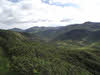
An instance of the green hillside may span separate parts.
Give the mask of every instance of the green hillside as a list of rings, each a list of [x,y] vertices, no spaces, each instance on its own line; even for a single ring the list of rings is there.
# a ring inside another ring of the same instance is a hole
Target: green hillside
[[[73,40],[69,39],[62,41],[62,40],[47,42],[35,41],[27,38],[28,35],[16,32],[3,30],[0,30],[0,54],[1,52],[0,60],[2,64],[0,64],[0,75],[37,75],[100,75],[100,42],[98,41],[91,42],[89,43],[83,40]],[[86,35],[88,34],[84,34],[84,36]],[[96,37],[95,34],[94,36]],[[33,37],[35,37],[34,35]],[[82,36],[83,38],[83,35]]]
[[[62,34],[58,36],[54,39],[52,40],[63,40],[61,41],[66,40],[72,40],[85,41],[90,42],[99,41],[100,39],[100,30],[95,31],[91,31],[84,29],[77,29],[70,31]]]
[[[78,24],[74,24],[66,26],[56,27],[32,27],[25,30],[17,29],[18,28],[11,29],[9,30],[20,32],[24,32],[32,34],[30,35],[35,35],[39,37],[41,39],[46,41],[50,41],[54,39],[55,38],[59,37],[60,35],[65,34],[68,32],[75,30],[80,30],[78,29],[83,30],[92,31],[90,32],[95,31],[99,31],[100,29],[100,23],[94,22],[84,22],[86,23]]]

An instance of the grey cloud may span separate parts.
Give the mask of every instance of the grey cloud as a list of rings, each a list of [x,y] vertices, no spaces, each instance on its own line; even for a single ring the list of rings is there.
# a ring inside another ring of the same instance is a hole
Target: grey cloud
[[[22,6],[21,4],[21,9],[24,10],[28,10],[32,8],[32,5],[30,4],[23,4]]]
[[[73,20],[74,19],[64,19],[60,20],[60,22],[69,22]]]
[[[14,23],[34,23],[45,22],[52,22],[52,20],[40,19],[36,20],[32,20],[26,21],[19,21]]]

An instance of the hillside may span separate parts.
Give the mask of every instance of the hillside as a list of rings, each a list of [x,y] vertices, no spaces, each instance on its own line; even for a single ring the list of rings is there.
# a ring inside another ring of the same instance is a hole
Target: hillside
[[[45,75],[100,75],[100,43],[99,41],[95,41],[90,43],[83,43],[86,41],[82,40],[82,41],[74,39],[71,40],[71,36],[72,37],[76,35],[82,35],[79,37],[75,37],[78,39],[86,37],[88,33],[92,33],[90,31],[84,30],[73,30],[65,34],[70,36],[67,38],[66,39],[68,40],[62,41],[63,40],[52,42],[52,41],[50,42],[36,41],[28,39],[30,36],[29,34],[16,32],[5,30],[0,30],[0,51],[2,51],[5,55],[3,56],[1,55],[2,66],[0,66],[0,69],[4,70],[0,72],[0,75],[6,75],[3,73],[6,73],[8,75]],[[93,32],[95,34],[93,35],[95,39],[99,34],[99,31]],[[3,68],[1,67],[6,67],[5,66],[8,68]],[[33,37],[35,37],[36,36],[31,36]],[[62,37],[61,35],[60,37]],[[6,60],[6,64],[5,62]],[[8,66],[6,66],[7,64]]]
[[[82,29],[82,30],[87,30],[87,31],[97,31],[100,30],[100,23],[96,23],[96,22],[86,22],[82,24],[73,24],[73,25],[68,25],[68,26],[61,26],[61,27],[32,27],[25,30],[24,30],[24,32],[26,32],[26,33],[30,33],[31,35],[35,35],[38,36],[41,39],[46,41],[49,41],[59,37],[59,36],[63,34],[66,34],[67,32],[70,32],[70,31],[77,30],[77,29],[80,29],[81,30]],[[23,31],[20,31],[20,32],[23,32]],[[15,30],[13,30],[14,32]],[[12,29],[11,29],[12,30]],[[19,32],[19,31],[18,31]]]
[[[73,40],[86,41],[92,41],[90,42],[95,41],[99,41],[100,39],[100,30],[95,31],[91,31],[83,29],[76,29],[71,31],[70,31],[60,35],[55,38],[54,40],[63,40],[61,41],[66,40]]]
[[[20,32],[24,32],[24,30],[17,28],[13,28],[8,30],[13,31]]]

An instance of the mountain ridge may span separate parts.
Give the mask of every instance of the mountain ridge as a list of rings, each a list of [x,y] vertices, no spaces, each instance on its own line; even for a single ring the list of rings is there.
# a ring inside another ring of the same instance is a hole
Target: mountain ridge
[[[23,31],[16,29],[18,30],[11,30],[13,31],[22,32],[29,33],[31,35],[35,35],[42,39],[43,40],[49,41],[61,36],[63,35],[61,34],[65,34],[71,31],[80,29],[81,30],[85,30],[93,32],[94,31],[99,31],[100,29],[100,23],[98,22],[84,22],[86,23],[78,24],[74,24],[66,26],[54,27],[39,27],[35,26],[37,27],[32,27],[27,29]]]
[[[72,75],[100,75],[100,30],[92,31],[87,31],[87,29],[74,29],[72,30],[66,31],[60,34],[59,33],[58,39],[49,42],[39,41],[39,40],[36,36],[30,33],[22,32],[18,32],[7,30],[0,30],[0,51],[2,51],[7,54],[6,55],[5,58],[1,55],[0,56],[0,61],[2,61],[0,68],[1,69],[0,72],[1,75],[5,75],[6,72],[6,75],[36,75],[34,74],[43,75],[67,75],[65,74]],[[44,34],[46,35],[51,33],[50,32],[48,32]],[[65,36],[64,41],[63,38],[62,40],[63,36]],[[27,39],[29,38],[35,38],[33,39]],[[93,39],[93,43],[88,41],[92,41]],[[56,35],[58,33],[57,31]],[[49,35],[51,36],[53,34]],[[89,39],[86,38],[89,37]],[[35,40],[37,39],[38,41]],[[6,64],[5,62],[6,60]],[[86,39],[88,40],[85,40]],[[98,40],[95,40],[96,39]]]

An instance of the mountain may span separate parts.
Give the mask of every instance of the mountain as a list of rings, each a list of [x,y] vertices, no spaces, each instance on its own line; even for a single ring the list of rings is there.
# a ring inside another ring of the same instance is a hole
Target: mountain
[[[59,28],[57,32],[60,34],[64,34],[64,33],[72,31],[73,30],[80,29],[84,30],[83,29],[90,31],[93,31],[100,30],[100,23],[92,22],[86,22],[82,24],[76,24],[70,25],[63,27],[60,29]]]
[[[87,37],[88,37],[89,34],[91,34],[91,32],[87,30],[83,29],[74,29],[76,30],[72,30],[63,34],[59,35],[56,39],[59,40],[81,40]]]
[[[100,23],[98,22],[86,22],[82,24],[75,24],[66,26],[56,27],[32,27],[27,29],[23,31],[24,30],[15,29],[11,29],[12,31],[23,32],[30,33],[31,35],[35,35],[42,39],[43,40],[49,41],[55,39],[55,38],[67,33],[67,32],[71,32],[70,31],[79,29],[91,31],[95,31],[100,30]]]
[[[8,29],[11,31],[22,32],[27,33],[30,37],[30,35],[33,36],[35,35],[36,36],[39,38],[41,38],[41,39],[46,41],[47,40],[51,40],[49,39],[53,37],[53,35],[55,35],[57,30],[63,27],[39,27],[35,26],[37,27],[32,27],[25,30],[18,29],[16,28],[12,29]]]
[[[61,38],[66,35],[68,35],[63,39],[66,40],[70,40],[68,41],[63,41],[62,39],[59,41],[44,42],[42,41],[34,41],[27,38],[31,37],[35,37],[35,34],[34,36],[29,34],[30,33],[22,32],[18,32],[6,30],[0,30],[0,68],[0,75],[100,75],[100,41],[94,41],[88,44],[81,45],[84,44],[79,40],[77,39],[83,39],[87,37],[94,36],[90,38],[92,39],[100,39],[100,31],[89,31],[85,29],[74,29],[63,34],[59,37]],[[73,40],[78,40],[74,42]],[[85,41],[84,39],[83,41]]]
[[[86,40],[87,40],[91,39],[92,41],[95,40],[100,40],[99,38],[100,36],[99,31],[100,33],[100,23],[90,22],[86,22],[82,24],[76,24],[64,27],[63,29],[58,31],[58,36],[54,39],[57,40],[70,40],[68,39],[75,40],[83,40],[81,39]]]
[[[51,40],[56,38],[60,36],[62,36],[61,39],[63,36],[62,35],[67,33],[71,31],[75,32],[73,31],[76,30],[81,30],[92,31],[90,32],[95,31],[96,31],[100,30],[100,23],[92,22],[86,22],[82,24],[76,24],[65,26],[59,27],[55,28],[57,27],[51,28],[53,27],[49,28],[48,28],[42,31],[35,33],[36,35],[43,39]]]
[[[100,75],[100,23],[88,22],[86,22],[82,24],[75,24],[67,26],[59,27],[34,27],[24,30],[18,29],[4,30],[0,30],[0,75]]]
[[[17,28],[13,28],[8,30],[13,31],[20,32],[24,32],[24,30]]]
[[[67,32],[71,30],[78,29],[86,29],[90,31],[100,30],[100,23],[98,22],[86,22],[82,24],[74,24],[66,26],[54,27],[39,27],[37,26],[29,28],[25,30],[24,30],[17,28],[9,29],[9,30],[21,32],[24,31],[24,32],[35,33],[47,31],[50,31],[50,29],[52,33],[52,30],[56,30],[58,32],[63,32],[67,31]]]
[[[32,27],[30,28],[25,30],[25,32],[30,32],[33,33],[31,32],[35,33],[48,30],[53,29],[54,30],[60,28],[58,27],[42,27],[34,26],[36,27]]]
[[[84,29],[77,29],[70,31],[60,35],[55,38],[54,40],[63,40],[61,41],[66,40],[72,40],[85,41],[99,41],[100,39],[100,30],[96,31],[91,31]]]

